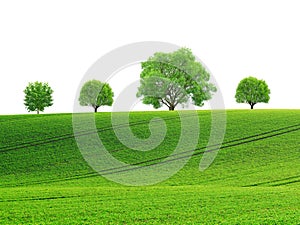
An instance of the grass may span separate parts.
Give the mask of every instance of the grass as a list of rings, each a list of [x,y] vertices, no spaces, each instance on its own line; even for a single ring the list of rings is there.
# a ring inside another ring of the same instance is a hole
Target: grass
[[[300,220],[300,143],[299,135],[300,110],[227,110],[227,127],[223,145],[212,165],[203,172],[199,172],[199,165],[202,155],[203,149],[207,144],[210,133],[210,111],[198,111],[200,125],[200,139],[195,154],[179,172],[170,178],[156,185],[138,187],[122,186],[99,176],[85,161],[80,153],[72,133],[72,114],[0,116],[1,135],[0,146],[0,223],[5,224],[299,224]],[[98,133],[106,148],[118,159],[131,164],[143,162],[140,166],[148,166],[155,162],[160,162],[169,155],[176,146],[181,127],[177,112],[132,112],[130,116],[131,130],[137,137],[146,138],[150,135],[148,123],[152,118],[159,117],[166,119],[167,133],[161,144],[151,151],[134,151],[122,144],[110,128]],[[96,117],[96,125],[100,130],[111,126],[111,113],[98,113]],[[117,118],[125,117],[126,113],[116,113]],[[139,120],[147,123],[138,124]]]

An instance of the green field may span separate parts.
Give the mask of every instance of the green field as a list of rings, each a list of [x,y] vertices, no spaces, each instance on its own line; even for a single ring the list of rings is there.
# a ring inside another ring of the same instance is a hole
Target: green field
[[[0,224],[7,224],[300,224],[300,110],[228,110],[226,132],[223,144],[213,164],[204,172],[199,171],[199,163],[210,134],[210,111],[197,111],[201,127],[198,146],[189,162],[174,176],[156,185],[135,187],[121,185],[108,180],[96,173],[84,160],[78,148],[73,134],[71,114],[32,115],[0,116]],[[156,117],[166,118],[167,134],[162,143],[151,151],[135,151],[128,148],[119,141],[111,128],[111,113],[97,113],[96,118],[98,134],[106,147],[115,158],[127,163],[148,167],[153,163],[160,162],[169,155],[176,146],[180,133],[180,119],[177,112],[156,112],[131,112],[130,119],[132,132],[139,138],[147,138],[150,134],[148,121]],[[117,113],[120,118],[127,114]]]

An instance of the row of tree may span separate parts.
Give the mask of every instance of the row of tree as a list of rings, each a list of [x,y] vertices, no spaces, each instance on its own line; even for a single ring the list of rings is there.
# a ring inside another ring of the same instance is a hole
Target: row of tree
[[[203,106],[204,102],[212,98],[213,94],[217,89],[213,84],[209,82],[210,77],[209,73],[200,62],[197,62],[195,57],[192,53],[190,49],[182,48],[171,53],[167,53],[157,52],[146,61],[141,63],[142,69],[140,76],[140,86],[136,95],[142,98],[144,104],[152,105],[156,109],[162,107],[163,105],[167,106],[170,110],[174,110],[178,104],[183,105],[190,101],[197,106]],[[96,80],[90,80],[83,85],[80,92],[79,103],[83,106],[91,106],[97,113],[98,107],[106,105],[110,107],[113,103],[114,94],[112,89],[109,84]],[[238,103],[248,103],[253,110],[254,105],[261,102],[268,103],[270,98],[270,90],[264,80],[260,80],[254,77],[248,77],[240,81],[236,90],[235,98]],[[24,91],[25,95],[25,105],[28,111],[35,111],[38,113],[48,107],[53,105],[52,90],[48,83],[35,82],[28,85]]]

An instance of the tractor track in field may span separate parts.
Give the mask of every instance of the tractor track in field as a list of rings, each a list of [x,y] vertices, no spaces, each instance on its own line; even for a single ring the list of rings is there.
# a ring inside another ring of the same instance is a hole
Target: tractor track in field
[[[26,148],[30,147],[34,147],[47,144],[54,143],[59,141],[63,141],[68,139],[72,139],[76,137],[89,135],[91,134],[100,133],[113,130],[116,129],[120,129],[124,128],[128,126],[128,123],[122,123],[124,124],[119,124],[115,126],[109,126],[101,128],[97,128],[96,131],[94,129],[81,131],[76,133],[76,135],[73,133],[65,134],[58,136],[56,136],[45,138],[41,140],[32,141],[21,143],[17,145],[13,146],[6,146],[0,147],[0,153],[4,153],[7,152]],[[129,123],[130,126],[135,126],[147,124],[151,121],[154,122],[159,122],[163,119],[164,121],[168,121],[178,119],[198,116],[199,117],[198,113],[197,115],[193,115],[177,116],[165,118],[160,118],[147,120],[143,120],[135,122]]]
[[[295,175],[297,176],[284,177],[286,178],[279,179],[268,181],[260,182],[247,185],[241,186],[244,187],[253,187],[266,185],[271,186],[279,186],[287,184],[292,183],[300,182],[300,175]]]
[[[62,199],[79,198],[84,196],[52,196],[50,197],[35,197],[29,198],[13,199],[0,199],[0,202],[15,202],[32,201],[42,201],[49,200],[47,201],[52,200]]]
[[[250,138],[244,138],[241,142],[233,143],[236,141],[227,142],[225,146],[217,147],[220,145],[218,144],[206,147],[202,147],[187,151],[179,153],[176,155],[182,155],[187,153],[188,152],[193,151],[202,150],[206,149],[206,151],[196,152],[192,155],[192,157],[197,156],[202,154],[216,151],[224,149],[238,146],[244,144],[246,144],[266,139],[293,132],[300,130],[300,126],[297,126],[299,127],[289,130],[280,132],[280,133],[271,134],[264,136],[258,135],[254,137],[257,137],[253,139],[252,140],[253,136],[248,137]],[[100,174],[105,175],[117,173],[125,172],[133,170],[141,169],[145,167],[154,166],[159,164],[163,164],[174,161],[190,157],[190,155],[185,155],[183,156],[182,156],[164,161],[161,161],[154,164],[146,165],[142,167],[126,168],[129,166],[124,166],[116,168],[107,169],[107,170],[98,171]],[[164,159],[166,157],[161,157],[153,159],[144,161],[132,164],[129,165],[131,166],[135,166],[148,163],[151,162]],[[175,154],[171,156],[175,156],[176,154]],[[246,140],[249,139],[251,140]]]
[[[41,184],[50,183],[63,181],[74,180],[92,177],[99,176],[100,174],[104,175],[109,174],[121,173],[133,170],[142,169],[146,167],[153,166],[170,162],[190,157],[193,157],[207,153],[238,146],[245,144],[253,143],[259,141],[290,133],[295,132],[300,130],[300,124],[295,124],[297,125],[292,125],[264,132],[258,134],[236,139],[217,144],[209,146],[196,148],[196,149],[186,151],[172,155],[173,158],[165,161],[159,161],[165,159],[167,157],[159,157],[139,162],[131,164],[127,166],[118,167],[104,170],[96,172],[90,172],[88,173],[75,175],[70,177],[54,179],[33,181],[24,183],[20,183],[12,186],[19,186]],[[190,152],[195,151],[192,156],[188,155],[183,155]],[[9,187],[12,185],[0,185],[2,187]],[[136,167],[132,168],[131,166],[137,166],[142,165],[144,166]],[[219,149],[219,146],[221,143],[222,145]],[[199,150],[206,150],[207,151],[201,151]],[[179,157],[173,157],[178,155]],[[155,164],[155,160],[160,162],[156,162]],[[153,162],[153,164],[147,164]],[[298,180],[294,182],[299,182]]]
[[[243,140],[253,138],[260,136],[261,136],[273,133],[284,130],[292,128],[300,128],[300,123],[298,124],[292,125],[285,127],[281,127],[283,128],[276,129],[269,131],[264,132],[257,134],[245,137],[235,139],[220,143],[223,144],[221,145],[228,144],[234,142],[242,141]],[[196,148],[195,150],[199,150],[204,149],[208,147],[212,147],[219,146],[220,144],[219,142],[218,144],[212,145],[206,147]],[[118,152],[123,150],[125,149],[113,149],[115,150],[110,150],[111,154],[112,153]],[[189,152],[194,151],[194,150],[189,150],[187,151],[175,154],[172,156],[178,155]]]
[[[0,154],[3,153],[31,147],[41,146],[42,145],[54,143],[59,141],[63,141],[69,139],[75,138],[75,136],[84,136],[92,134],[105,132],[108,131],[115,129],[121,129],[128,126],[127,122],[123,124],[120,124],[116,126],[109,126],[101,128],[97,128],[96,133],[95,130],[86,130],[79,132],[75,135],[74,133],[65,134],[58,136],[56,136],[45,138],[41,140],[30,141],[28,142],[18,144],[14,146],[6,146],[0,147]],[[167,121],[171,120],[184,118],[189,117],[195,117],[195,115],[188,115],[184,116],[179,116],[164,118],[154,119],[150,119],[151,121],[156,122],[160,122],[161,120],[162,119]],[[147,124],[149,123],[149,120],[141,120],[143,121],[139,121],[131,123],[130,122],[130,126],[135,126]],[[275,130],[264,132],[267,133],[278,131],[284,129],[295,127],[300,125],[300,124],[295,124],[297,125],[293,125]],[[112,153],[124,150],[125,149],[114,149],[116,150],[111,150]],[[258,135],[254,135],[252,136],[256,136]]]
[[[282,182],[283,183],[273,184],[268,185],[274,187],[281,186],[282,186],[286,185],[300,182],[300,179],[296,180],[294,180]]]

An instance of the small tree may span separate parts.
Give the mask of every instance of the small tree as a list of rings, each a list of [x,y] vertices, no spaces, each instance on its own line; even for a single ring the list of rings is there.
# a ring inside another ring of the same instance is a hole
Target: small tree
[[[50,86],[46,83],[39,82],[35,82],[33,83],[29,83],[25,90],[24,91],[25,95],[24,104],[26,108],[29,112],[32,111],[36,111],[38,115],[40,113],[38,112],[43,112],[45,108],[53,105],[53,101],[52,96],[53,91]]]
[[[183,105],[191,100],[195,106],[203,106],[204,101],[211,99],[213,92],[217,91],[216,87],[211,83],[209,82],[210,76],[209,72],[205,69],[201,63],[196,61],[195,57],[192,53],[190,49],[182,48],[178,50],[170,53],[157,52],[145,62],[142,62],[142,68],[140,86],[138,90],[137,97],[143,97],[143,103],[153,105],[154,108],[159,108],[165,105],[171,110],[174,110],[177,105],[179,104]]]
[[[268,86],[264,80],[258,80],[257,78],[253,77],[250,76],[241,80],[237,87],[236,92],[235,98],[237,103],[247,103],[250,105],[251,109],[253,109],[255,104],[260,103],[268,103],[270,98],[269,93],[270,95],[270,90]]]
[[[90,80],[85,83],[81,89],[80,93],[79,102],[81,106],[91,106],[94,108],[94,112],[97,112],[97,109],[101,106],[108,105],[106,106],[111,106],[113,102],[113,98],[114,94],[111,88],[108,83],[102,83],[101,81],[95,80]]]

